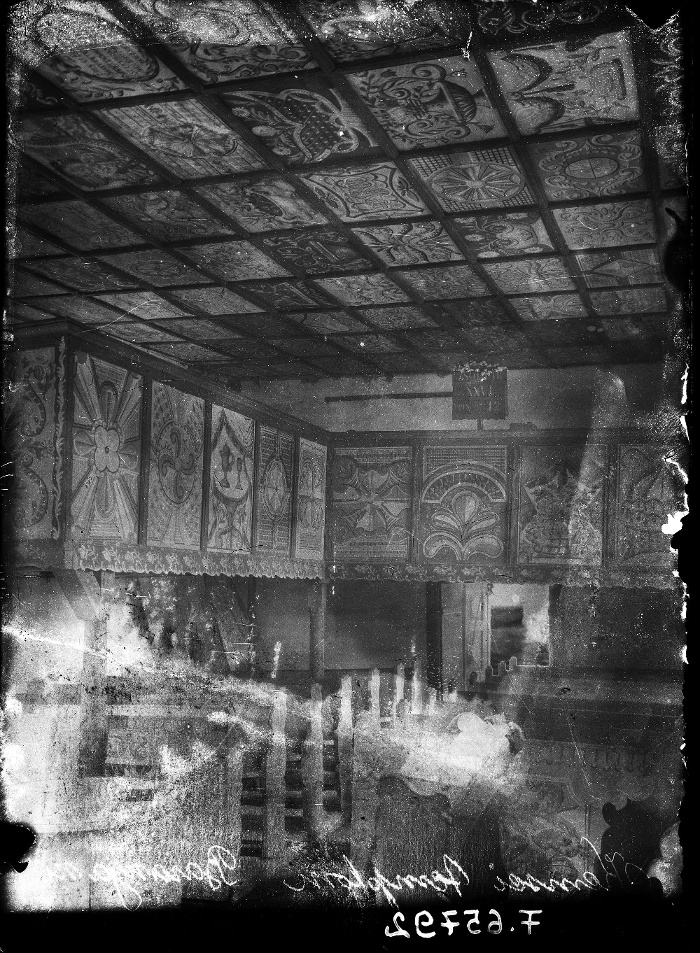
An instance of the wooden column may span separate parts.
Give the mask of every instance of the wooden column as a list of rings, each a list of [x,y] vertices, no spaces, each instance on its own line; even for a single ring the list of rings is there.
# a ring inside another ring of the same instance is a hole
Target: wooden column
[[[381,723],[380,698],[380,671],[377,667],[371,670],[369,682],[370,700],[370,714],[372,723],[378,728]]]
[[[285,849],[285,811],[286,789],[285,779],[286,765],[286,695],[284,691],[275,691],[273,695],[270,728],[271,732],[270,742],[265,761],[265,798],[263,844],[263,856],[265,860],[275,863],[281,860]]]
[[[405,663],[397,663],[396,671],[394,677],[394,689],[391,707],[391,717],[392,725],[395,724],[399,715],[399,705],[403,706],[403,711],[405,708],[404,700],[405,692]]]
[[[442,601],[441,584],[437,582],[427,582],[426,587],[426,676],[427,684],[436,691],[438,698],[442,698],[443,686],[442,628]]]
[[[304,789],[304,803],[307,832],[311,841],[319,842],[323,837],[323,786],[324,780],[323,757],[322,688],[316,683],[311,686],[311,694],[309,714],[309,730],[304,746],[303,771]]]
[[[338,725],[338,747],[341,803],[344,823],[350,824],[351,819],[353,758],[353,726],[352,703],[352,687],[350,675],[343,675],[341,681],[340,707]]]
[[[310,671],[313,682],[322,682],[325,672],[325,631],[327,592],[327,584],[325,580],[314,580],[311,584],[308,596],[308,605],[310,613]]]
[[[228,847],[236,856],[240,856],[242,829],[241,806],[242,782],[242,752],[240,747],[229,744],[226,749],[225,772],[225,793],[224,802],[226,809],[229,838]]]

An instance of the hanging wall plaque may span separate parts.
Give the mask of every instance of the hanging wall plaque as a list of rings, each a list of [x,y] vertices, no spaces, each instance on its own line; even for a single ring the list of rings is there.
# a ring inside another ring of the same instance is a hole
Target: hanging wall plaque
[[[507,368],[483,364],[465,364],[456,368],[453,373],[453,395],[452,420],[471,419],[504,419],[507,415]]]

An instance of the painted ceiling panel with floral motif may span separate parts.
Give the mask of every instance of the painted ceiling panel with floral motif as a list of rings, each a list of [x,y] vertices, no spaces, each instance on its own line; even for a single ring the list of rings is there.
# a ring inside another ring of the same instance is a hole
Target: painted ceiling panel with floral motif
[[[490,102],[477,66],[465,57],[451,57],[437,61],[397,65],[349,74],[350,81],[394,142],[402,149],[423,148],[502,137],[506,134],[503,124]]]
[[[367,154],[376,144],[371,134],[340,94],[316,77],[308,76],[304,83],[286,83],[282,89],[277,83],[264,88],[245,87],[232,92],[221,92],[221,97],[233,115],[255,133],[270,150],[292,165],[316,162],[332,157]]]
[[[150,103],[105,111],[104,118],[115,130],[138,144],[153,159],[184,179],[191,179],[200,176],[247,171],[263,167],[264,163],[243,140],[211,112],[194,100],[177,102]]]
[[[490,294],[484,282],[474,274],[473,270],[468,265],[453,265],[449,266],[434,267],[401,272],[397,274],[416,290],[423,298],[435,300],[473,296],[484,296]]]
[[[428,210],[417,193],[409,184],[406,178],[392,163],[382,163],[342,168],[333,167],[327,171],[303,174],[299,176],[315,193],[324,204],[343,221],[352,223],[363,220],[397,217],[413,217],[427,214]]]
[[[495,263],[485,263],[484,267],[496,285],[506,294],[532,293],[562,290],[574,290],[575,286],[562,258],[539,258],[520,261],[510,261]]]
[[[490,258],[552,252],[554,247],[538,211],[522,211],[485,215],[457,217],[452,221],[477,258]]]
[[[172,190],[157,192],[145,192],[105,199],[103,203],[131,222],[149,237],[159,241],[171,241],[190,238],[233,234],[232,229],[220,220],[213,217],[197,203],[181,192]]]
[[[585,250],[590,248],[652,243],[656,241],[653,211],[649,200],[643,199],[624,202],[605,203],[567,208],[553,208],[554,216],[568,247],[574,250]]]
[[[388,266],[404,266],[456,260],[463,260],[463,256],[442,225],[434,221],[421,221],[353,229],[364,244]]]
[[[325,217],[302,198],[291,182],[281,177],[270,177],[262,179],[252,179],[240,178],[233,181],[201,188],[197,190],[206,199],[249,231],[260,232],[326,223]]]
[[[384,275],[380,274],[371,274],[367,275],[353,275],[336,278],[317,279],[315,283],[344,304],[357,307],[365,305],[394,303],[408,301],[409,299],[405,292]]]

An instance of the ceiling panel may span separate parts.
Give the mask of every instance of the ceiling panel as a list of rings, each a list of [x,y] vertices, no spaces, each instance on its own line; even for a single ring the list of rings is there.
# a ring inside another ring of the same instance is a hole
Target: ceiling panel
[[[413,158],[407,160],[421,177],[445,211],[477,210],[490,207],[529,205],[535,202],[522,170],[512,149],[506,146],[472,150],[468,152],[435,153],[429,157]]]
[[[428,6],[418,10],[416,14],[396,4],[369,10],[363,0],[302,0],[300,7],[302,13],[326,48],[338,62],[352,62],[357,60],[438,47],[448,44],[453,38],[441,9]]]
[[[70,183],[87,191],[154,182],[158,178],[157,173],[136,158],[93,124],[88,118],[74,114],[49,117],[22,117],[19,130],[25,151],[48,169],[61,175]]]
[[[596,197],[607,197],[630,192],[638,192],[644,190],[647,184],[643,164],[641,138],[637,131],[615,134],[605,133],[583,137],[573,137],[540,143],[533,143],[530,148],[547,197],[550,201],[568,201]]]
[[[349,80],[396,145],[405,150],[497,138],[505,135],[504,125],[485,92],[483,80],[476,64],[462,55],[439,60],[397,65],[351,73]]]
[[[271,237],[262,237],[261,241],[264,247],[293,268],[301,269],[313,275],[337,271],[367,271],[371,263],[340,233],[329,229],[317,231],[303,231]]]
[[[70,319],[89,325],[103,325],[106,329],[115,322],[120,320],[124,317],[118,314],[111,308],[107,307],[91,297],[72,295],[37,298],[28,300],[28,304],[45,310],[59,318]]]
[[[382,274],[371,274],[367,275],[352,275],[336,278],[317,279],[315,283],[344,304],[357,307],[364,305],[397,303],[408,301],[408,295],[389,278]]]
[[[223,243],[211,243],[180,247],[180,252],[226,281],[232,281],[264,277],[276,277],[288,274],[286,269],[272,260],[251,243],[244,241],[231,241]]]
[[[227,314],[240,314],[257,312],[262,309],[224,287],[212,286],[211,287],[188,289],[170,289],[168,295],[180,302],[184,310],[194,309],[207,312],[212,315]]]
[[[72,201],[43,203],[38,205],[23,205],[19,211],[19,216],[24,222],[38,227],[80,251],[85,251],[114,248],[137,245],[143,241],[131,230],[83,201]]]
[[[42,63],[37,71],[77,99],[85,102],[151,93],[163,93],[181,89],[186,85],[149,51],[134,45],[123,44],[117,47],[95,47],[53,57]]]
[[[95,300],[104,302],[127,312],[135,317],[147,320],[158,320],[182,315],[184,311],[153,292],[134,292],[95,295]]]
[[[521,211],[472,216],[459,216],[453,219],[454,224],[474,255],[483,259],[527,254],[550,253],[555,250],[539,211]]]
[[[618,314],[651,312],[652,313],[663,312],[668,308],[663,286],[642,289],[631,289],[600,291],[591,293],[591,299],[594,310],[599,314],[611,315]]]
[[[491,298],[481,298],[466,300],[450,300],[443,303],[444,308],[461,322],[475,320],[495,324],[506,323],[510,324],[512,320],[504,303],[497,299]]]
[[[510,261],[495,263],[485,263],[484,268],[498,288],[506,294],[515,294],[527,292],[535,293],[562,290],[573,290],[575,286],[562,258],[540,258],[521,261]]]
[[[133,279],[119,277],[103,267],[95,259],[82,259],[71,257],[45,260],[37,260],[32,263],[32,268],[51,279],[58,281],[70,288],[78,291],[93,292],[106,291],[132,287],[135,283]]]
[[[304,310],[310,308],[328,308],[328,300],[315,289],[300,281],[271,281],[262,283],[253,282],[241,283],[238,287],[244,292],[253,294],[262,301],[265,306],[273,309],[286,310]]]
[[[103,256],[102,261],[109,266],[123,270],[138,279],[158,287],[181,284],[207,283],[212,280],[202,275],[196,270],[158,249],[115,254]]]
[[[13,294],[17,297],[30,297],[40,295],[47,295],[66,294],[67,290],[54,283],[32,273],[20,266],[14,268],[13,286]]]
[[[339,335],[329,338],[329,340],[336,341],[345,347],[360,354],[370,355],[388,352],[399,352],[403,350],[402,346],[395,341],[381,335],[373,334],[364,334],[362,335]]]
[[[385,162],[357,166],[336,168],[300,175],[300,179],[307,184],[321,201],[344,222],[353,223],[364,220],[400,217],[409,218],[427,214],[428,210],[415,189],[410,186],[407,179],[393,163]]]
[[[39,237],[30,231],[20,225],[17,229],[15,240],[10,250],[13,257],[18,258],[30,258],[64,254],[63,250],[59,247]]]
[[[592,205],[553,209],[553,214],[568,247],[573,250],[583,250],[593,247],[597,248],[652,243],[656,242],[656,236],[652,206],[648,199],[624,202],[604,203]]]
[[[656,249],[637,249],[631,250],[586,253],[576,255],[576,260],[584,276],[587,286],[591,288],[660,283],[663,279]]]
[[[299,193],[298,189],[287,179],[277,176],[271,176],[260,179],[240,178],[234,181],[203,187],[197,190],[203,197],[246,229],[253,232],[261,232],[327,223],[325,217],[308,203]]]
[[[301,329],[322,334],[328,334],[354,332],[366,332],[367,325],[342,311],[335,312],[309,312],[301,314],[295,314],[291,317],[295,323]]]
[[[280,83],[272,83],[260,88],[245,87],[232,92],[222,92],[221,97],[233,115],[255,133],[272,152],[294,165],[320,161],[329,157],[367,154],[376,144],[371,133],[338,91],[330,89],[322,78],[310,73],[302,84],[293,78],[280,87]]]
[[[392,267],[458,260],[463,260],[463,256],[442,225],[434,221],[423,221],[414,223],[403,223],[353,229],[355,233],[366,246],[388,266]]]
[[[180,177],[186,179],[231,172],[241,172],[263,167],[264,163],[252,148],[214,114],[195,100],[177,102],[158,102],[105,111],[103,117],[117,132],[140,145],[149,156]]]
[[[108,326],[110,335],[124,341],[139,345],[146,343],[152,344],[175,343],[179,341],[178,336],[149,324],[119,319]]]
[[[160,241],[173,241],[195,237],[219,236],[233,234],[232,228],[205,211],[201,205],[180,191],[170,190],[155,192],[145,192],[105,199],[104,203],[107,207],[130,221],[150,238]]]
[[[485,283],[476,276],[472,268],[466,265],[445,266],[417,269],[413,271],[404,271],[397,273],[424,298],[433,300],[488,295],[489,291]]]
[[[679,124],[671,126],[660,126],[655,129],[654,136],[658,159],[658,168],[660,179],[660,185],[662,189],[670,189],[685,188],[688,183],[686,142],[684,128]]]
[[[196,340],[209,341],[231,340],[240,337],[233,328],[226,327],[200,318],[185,318],[183,319],[170,319],[162,323],[160,327],[177,335],[182,335]]]
[[[434,327],[434,322],[418,307],[402,307],[400,308],[370,308],[362,309],[361,313],[372,325],[383,330],[399,330],[424,327]]]
[[[179,361],[203,361],[220,359],[222,356],[215,351],[195,343],[190,343],[182,341],[178,341],[174,343],[161,343],[150,345],[149,349]]]
[[[586,309],[580,297],[575,294],[559,294],[524,297],[514,297],[509,299],[520,316],[526,321],[555,319],[561,317],[586,317]]]
[[[572,44],[567,41],[534,45],[488,54],[500,87],[521,133],[527,134],[540,133],[546,130],[570,129],[588,125],[596,121],[604,123],[627,121],[639,118],[638,98],[630,47],[626,33],[601,35],[587,42]]]

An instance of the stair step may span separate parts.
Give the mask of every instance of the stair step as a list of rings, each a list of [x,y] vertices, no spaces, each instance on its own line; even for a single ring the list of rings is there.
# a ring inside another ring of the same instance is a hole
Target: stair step
[[[244,820],[247,817],[258,816],[262,817],[264,810],[264,804],[247,804],[241,803],[241,816]]]
[[[262,858],[262,845],[257,843],[241,842],[240,855],[241,857],[256,858]]]

